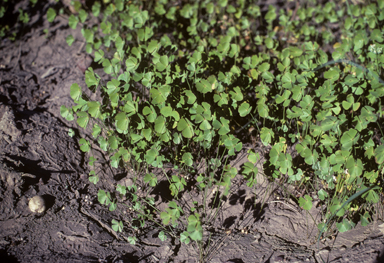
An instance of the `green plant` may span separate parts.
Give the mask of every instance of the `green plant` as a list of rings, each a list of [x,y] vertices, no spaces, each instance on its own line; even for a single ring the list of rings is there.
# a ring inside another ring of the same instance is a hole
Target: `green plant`
[[[90,153],[90,166],[96,161],[92,148],[98,147],[107,153],[112,167],[134,168],[132,186],[117,185],[115,194],[99,190],[99,201],[112,211],[125,206],[135,211],[136,220],[126,222],[133,230],[151,223],[159,228],[159,238],[163,240],[170,235],[187,244],[193,240],[201,262],[208,256],[203,244],[209,244],[205,227],[216,219],[224,198],[231,193],[233,179],[240,172],[229,164],[229,159],[242,149],[243,143],[239,138],[243,129],[250,126],[256,131],[264,145],[272,145],[265,168],[272,170],[269,179],[294,184],[297,189],[305,188],[305,196],[292,195],[303,209],[310,210],[314,199],[327,204],[323,223],[318,224],[322,234],[336,213],[336,228],[342,232],[353,228],[355,215],[359,215],[363,224],[367,224],[372,213],[372,203],[378,202],[384,166],[384,152],[382,127],[384,86],[380,76],[384,61],[382,52],[383,32],[379,29],[383,22],[384,0],[363,6],[329,3],[321,7],[314,1],[308,1],[294,13],[280,10],[279,15],[272,5],[263,18],[258,6],[241,1],[203,1],[179,4],[168,1],[131,1],[115,0],[107,3],[97,1],[90,7],[74,2],[78,15],[71,14],[67,19],[71,29],[81,25],[86,51],[92,53],[108,77],[102,78],[91,67],[85,72],[85,81],[89,91],[76,84],[71,85],[70,94],[76,105],[71,108],[61,107],[61,115],[68,120],[76,120],[79,126],[92,131],[79,140],[81,150]],[[172,198],[164,211],[158,211],[151,190],[162,180],[167,180]],[[249,150],[248,161],[242,167],[241,172],[248,186],[253,187],[256,183],[258,154]],[[337,37],[333,35],[330,25],[341,20],[342,36]],[[251,29],[256,23],[263,23],[268,30],[264,35]],[[334,52],[326,54],[318,43],[333,43]],[[101,177],[92,169],[89,180],[96,185]],[[114,230],[121,231],[125,224],[115,219],[112,223]],[[202,193],[202,199],[195,199],[191,193],[191,185]],[[216,191],[212,197],[216,206],[209,206],[207,198],[212,190]],[[173,167],[171,176],[166,172],[164,166],[170,163]],[[69,45],[78,40],[70,36],[66,38]],[[137,241],[133,231],[129,239],[133,244]],[[53,21],[55,12],[49,11],[48,18]],[[100,99],[92,100],[88,97],[92,93]],[[286,149],[295,149],[296,157]],[[154,168],[160,169],[162,173],[154,174]],[[272,28],[277,20],[280,26]],[[325,27],[319,35],[319,26]]]
[[[24,25],[28,24],[30,19],[30,15],[29,11],[37,4],[37,0],[30,0],[27,4],[29,5],[24,9],[18,8],[17,12],[18,12],[17,20],[13,22],[13,18],[11,14],[15,10],[10,10],[16,6],[16,1],[11,3],[6,0],[1,0],[0,13],[0,38],[7,38],[14,41],[19,33],[23,31]],[[7,11],[8,13],[8,17],[6,17]]]

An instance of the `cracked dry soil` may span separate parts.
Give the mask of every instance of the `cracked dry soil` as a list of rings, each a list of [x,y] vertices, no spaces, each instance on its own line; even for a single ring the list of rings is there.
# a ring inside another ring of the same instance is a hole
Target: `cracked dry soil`
[[[32,30],[14,43],[3,39],[0,45],[0,262],[112,262],[116,263],[131,262],[196,262],[196,253],[190,246],[182,245],[174,240],[160,241],[157,237],[158,232],[154,229],[146,229],[138,234],[138,245],[132,246],[126,240],[126,235],[114,232],[110,226],[111,218],[120,216],[118,211],[111,213],[97,202],[97,188],[88,181],[88,170],[86,157],[80,150],[76,140],[68,136],[68,128],[78,128],[60,116],[60,105],[72,106],[69,90],[71,83],[84,84],[84,71],[92,60],[85,52],[81,43],[75,42],[71,48],[66,45],[65,38],[69,33],[66,21],[58,17],[54,25],[49,26],[47,20],[38,26],[31,25]],[[317,244],[317,225],[320,217],[320,207],[314,206],[310,212],[316,223],[296,204],[283,197],[277,186],[270,183],[260,174],[257,187],[253,191],[241,183],[241,176],[236,177],[233,185],[237,187],[225,203],[216,224],[206,229],[213,235],[207,262],[322,262],[321,258],[326,262],[383,262],[384,238],[378,227],[382,222],[376,221],[367,227],[358,226],[351,231],[337,235]],[[125,181],[127,174],[120,175],[106,166],[99,166],[103,178],[99,187],[111,191],[119,179]],[[35,194],[45,198],[47,209],[43,214],[35,214],[29,211],[28,202]],[[246,148],[231,162],[236,168],[246,161]],[[264,155],[266,149],[259,145],[254,149]],[[48,37],[43,33],[43,29],[50,27],[50,33]],[[80,39],[81,35],[78,29],[74,35]],[[96,72],[103,76],[102,69],[98,68]],[[258,170],[262,170],[263,157]]]

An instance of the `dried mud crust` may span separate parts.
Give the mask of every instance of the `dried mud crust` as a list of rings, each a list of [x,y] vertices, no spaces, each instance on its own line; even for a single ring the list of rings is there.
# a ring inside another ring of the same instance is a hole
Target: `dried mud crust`
[[[127,235],[114,232],[110,227],[112,218],[124,218],[118,211],[110,213],[107,207],[99,205],[96,198],[98,189],[88,181],[87,159],[80,151],[76,140],[67,135],[68,129],[77,127],[60,117],[60,105],[72,106],[68,88],[73,83],[84,84],[84,70],[90,62],[90,57],[85,54],[80,43],[75,42],[71,48],[66,45],[65,38],[70,32],[65,21],[58,18],[47,38],[41,31],[48,26],[47,22],[41,27],[35,29],[14,43],[2,40],[0,47],[0,86],[0,257],[3,262],[195,262],[197,255],[191,246],[182,245],[176,240],[160,241],[157,237],[158,231],[149,227],[138,234],[138,243],[135,247],[126,242]],[[279,196],[277,186],[268,182],[263,175],[259,174],[257,187],[252,190],[242,184],[241,176],[235,177],[233,193],[226,201],[216,223],[205,228],[205,233],[212,233],[207,262],[322,262],[320,257],[326,262],[381,262],[384,239],[378,228],[380,221],[364,228],[360,226],[349,232],[338,234],[335,238],[320,243],[318,248],[316,241],[320,210],[315,205],[310,212],[316,223],[294,203]],[[123,178],[106,166],[99,166],[99,170],[103,175],[103,188],[111,191],[117,180],[130,180],[127,176]],[[28,200],[36,195],[42,195],[47,203],[47,211],[39,215],[31,213],[28,209]],[[246,148],[230,163],[237,168],[246,161]],[[266,149],[259,145],[255,148],[262,156],[259,167],[261,171]],[[74,35],[80,37],[80,32],[76,31]],[[160,197],[158,205],[163,205]]]

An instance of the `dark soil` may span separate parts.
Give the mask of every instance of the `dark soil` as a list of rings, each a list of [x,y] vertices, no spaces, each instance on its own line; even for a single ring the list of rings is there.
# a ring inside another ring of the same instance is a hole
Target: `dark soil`
[[[97,200],[98,187],[111,191],[116,184],[129,178],[105,166],[98,167],[102,180],[96,187],[88,181],[89,170],[86,157],[80,150],[76,139],[68,136],[69,128],[75,129],[76,134],[80,132],[74,122],[68,122],[60,116],[60,105],[71,106],[72,102],[68,92],[72,83],[77,83],[84,86],[84,71],[92,60],[85,52],[81,43],[77,42],[69,48],[64,39],[70,33],[80,38],[80,31],[69,30],[65,19],[58,17],[53,25],[46,22],[45,16],[34,19],[27,25],[28,31],[14,42],[3,38],[0,45],[0,262],[112,262],[116,263],[131,262],[196,262],[197,255],[192,246],[182,245],[175,240],[160,241],[157,237],[158,230],[149,228],[137,233],[138,241],[134,247],[126,241],[127,234],[115,233],[111,228],[111,219],[120,217],[120,212],[109,212],[108,207],[100,205]],[[296,204],[285,197],[276,185],[270,183],[260,174],[257,187],[252,190],[241,183],[241,177],[235,178],[233,194],[225,203],[216,224],[206,231],[212,233],[212,241],[207,262],[321,262],[320,255],[325,262],[384,262],[384,238],[380,229],[382,216],[377,215],[374,223],[366,227],[358,226],[350,232],[336,234],[318,243],[317,239],[321,208],[314,206],[309,215]],[[28,207],[28,201],[35,195],[43,196],[47,204],[47,210],[42,214],[33,214]],[[246,161],[245,148],[231,164],[237,167]],[[260,146],[255,149],[263,156],[265,149]],[[49,27],[48,35],[42,31]],[[259,171],[263,168],[261,159]]]

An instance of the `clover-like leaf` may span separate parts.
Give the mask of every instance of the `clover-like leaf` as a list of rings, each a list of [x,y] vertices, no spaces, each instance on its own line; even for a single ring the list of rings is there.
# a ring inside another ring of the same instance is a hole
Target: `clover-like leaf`
[[[112,150],[114,150],[118,149],[119,145],[119,140],[122,140],[120,138],[118,139],[116,136],[112,135],[110,137],[109,135],[108,141],[109,145]]]
[[[121,221],[116,221],[114,218],[112,221],[112,229],[117,232],[122,232],[123,228],[123,222]]]
[[[120,112],[115,116],[117,131],[121,133],[127,131],[129,122],[129,118],[127,116],[124,112]]]
[[[49,8],[47,11],[47,19],[49,22],[53,22],[53,20],[54,20],[56,16],[56,12],[53,8]]]
[[[71,97],[75,102],[79,100],[82,94],[81,87],[76,83],[75,83],[71,85],[70,90],[70,95]]]
[[[144,182],[149,184],[152,187],[156,186],[157,182],[157,177],[152,173],[147,173],[144,177]]]
[[[240,116],[243,117],[249,114],[252,108],[249,104],[250,103],[244,102],[243,102],[238,109],[239,113]]]
[[[350,150],[354,144],[356,144],[360,136],[357,134],[357,130],[350,128],[352,129],[350,129],[342,135],[341,139],[340,139],[342,150]]]
[[[69,121],[75,120],[74,119],[74,118],[72,110],[67,108],[63,105],[60,108],[60,113],[62,117]]]
[[[98,193],[98,200],[101,204],[105,204],[107,205],[109,204],[111,200],[110,195],[109,193],[104,191],[105,190],[99,190]]]
[[[157,116],[157,114],[155,110],[151,104],[150,107],[146,106],[144,107],[143,111],[143,115],[147,117],[147,120],[152,123],[156,120]]]
[[[130,56],[126,61],[126,67],[127,71],[132,72],[136,69],[138,65],[138,61],[137,58]]]
[[[194,134],[194,130],[192,124],[188,119],[182,118],[181,119],[178,123],[177,127],[178,131],[181,131],[183,136],[186,138],[192,138],[192,137]]]
[[[81,127],[85,129],[87,126],[90,118],[89,117],[88,113],[84,112],[85,111],[81,111],[77,113],[77,122],[79,125]]]
[[[98,86],[99,82],[99,80],[95,75],[93,70],[91,67],[87,69],[85,73],[85,81],[88,87],[97,86]]]
[[[193,158],[191,153],[187,152],[188,153],[184,153],[182,157],[183,164],[184,162],[186,165],[191,167],[193,164]]]
[[[296,47],[293,46],[289,48],[290,54],[290,55],[294,57],[298,57],[302,55],[303,51],[303,50],[297,47]]]
[[[155,131],[159,133],[160,134],[161,134],[165,133],[166,129],[166,118],[165,120],[164,116],[158,116],[158,118],[156,118],[155,123]]]
[[[169,64],[168,60],[168,56],[164,55],[160,57],[159,61],[155,64],[157,69],[157,70],[162,71],[163,71],[167,68]]]
[[[305,210],[309,211],[310,210],[311,210],[313,204],[312,203],[313,199],[309,195],[305,195],[303,199],[303,197],[300,197],[299,202],[298,200],[300,207],[301,207]]]
[[[72,35],[68,35],[66,38],[66,43],[67,41],[68,46],[71,46],[75,40],[73,36]]]
[[[230,132],[229,124],[229,120],[225,119],[224,117],[220,117],[220,121],[215,119],[212,124],[215,129],[219,130],[218,133],[220,135],[224,135]]]
[[[88,111],[90,115],[94,118],[99,118],[101,115],[101,104],[99,102],[95,101],[91,101],[87,103],[88,107]]]
[[[203,79],[198,83],[196,85],[196,89],[200,92],[204,94],[210,92],[212,92],[211,83],[207,80]]]
[[[344,218],[342,222],[338,223],[336,223],[336,225],[339,231],[340,232],[342,233],[352,229],[355,225],[355,223],[352,223],[354,222],[347,220],[349,219]]]
[[[90,143],[86,140],[83,138],[82,137],[79,141],[81,151],[85,152],[89,152],[90,148]]]

